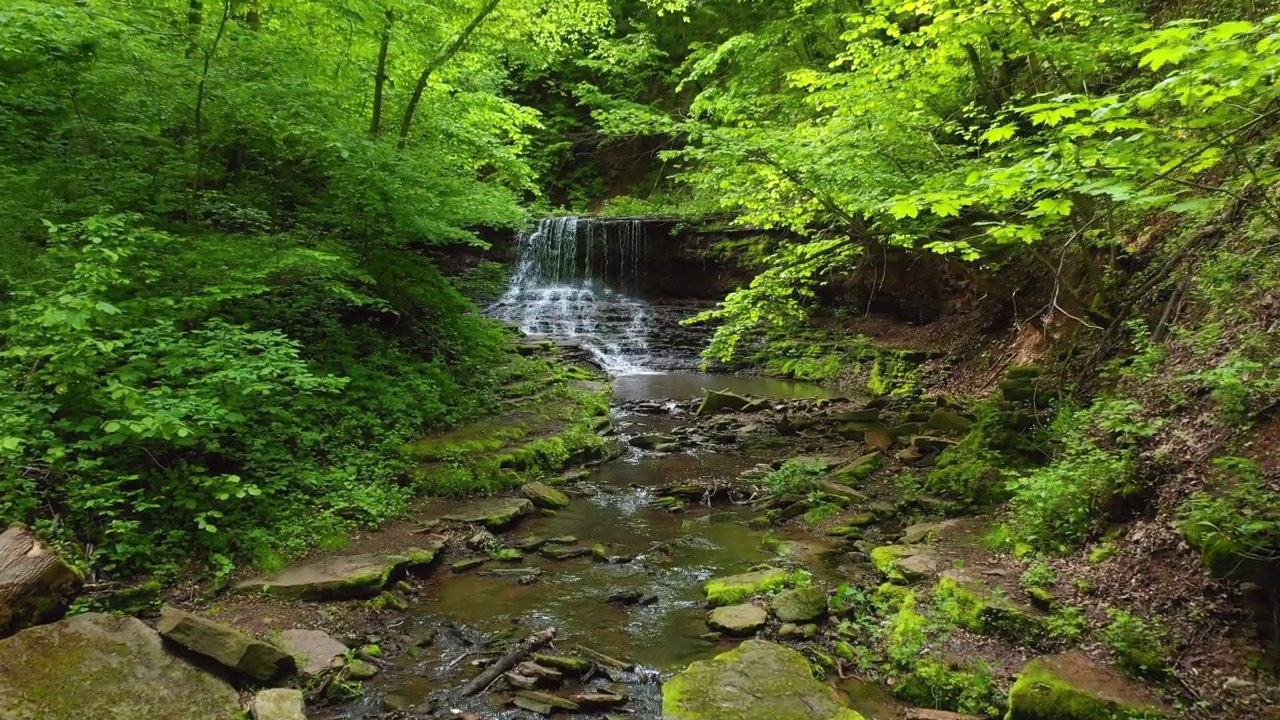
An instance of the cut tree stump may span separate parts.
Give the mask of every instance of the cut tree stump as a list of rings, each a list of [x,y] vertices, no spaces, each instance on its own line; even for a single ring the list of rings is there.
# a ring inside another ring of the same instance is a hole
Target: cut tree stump
[[[72,594],[79,590],[83,581],[81,575],[53,552],[44,547],[30,530],[21,525],[14,525],[0,535],[0,637],[4,637],[28,626],[56,617]]]

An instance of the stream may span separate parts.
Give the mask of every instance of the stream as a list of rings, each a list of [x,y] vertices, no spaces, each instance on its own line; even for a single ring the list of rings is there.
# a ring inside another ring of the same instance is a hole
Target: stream
[[[827,548],[810,536],[790,538],[785,531],[751,529],[746,521],[756,513],[728,502],[712,506],[693,504],[675,514],[657,503],[655,488],[692,480],[729,479],[756,465],[777,459],[777,452],[703,449],[661,454],[629,447],[625,455],[600,467],[571,489],[572,505],[552,516],[533,516],[505,535],[509,538],[572,536],[585,546],[603,542],[610,555],[627,557],[631,562],[605,563],[586,557],[558,561],[527,553],[523,566],[542,570],[534,582],[480,572],[437,571],[396,631],[422,627],[437,630],[435,640],[415,657],[403,657],[368,688],[364,702],[344,715],[351,720],[379,716],[383,707],[425,707],[445,689],[458,687],[476,671],[467,665],[486,638],[521,638],[548,627],[558,628],[557,646],[582,645],[638,665],[633,673],[619,673],[608,686],[627,696],[626,717],[661,717],[661,677],[734,647],[736,640],[704,639],[708,631],[702,585],[712,577],[734,574],[779,556],[764,543],[766,536],[807,548],[817,556]],[[766,378],[696,373],[697,358],[684,349],[664,347],[653,319],[670,313],[627,294],[643,277],[643,236],[633,227],[610,228],[575,219],[544,220],[536,232],[522,238],[520,265],[505,296],[489,313],[521,326],[525,333],[572,341],[586,348],[613,380],[613,420],[620,440],[643,434],[668,433],[692,418],[655,410],[697,398],[708,388],[770,398],[828,397],[832,394],[821,386]],[[462,708],[481,711],[484,718],[530,718],[536,716],[481,696]],[[610,596],[630,594],[632,604],[609,603]],[[454,505],[440,501],[432,507],[447,511]],[[573,717],[616,716],[574,712]],[[447,717],[449,708],[437,706],[438,717]]]

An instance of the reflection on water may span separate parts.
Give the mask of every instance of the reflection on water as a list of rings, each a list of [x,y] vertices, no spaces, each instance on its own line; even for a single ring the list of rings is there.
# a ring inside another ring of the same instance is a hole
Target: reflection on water
[[[619,402],[653,398],[689,399],[701,396],[704,389],[734,392],[752,396],[787,399],[792,398],[834,397],[838,394],[817,384],[774,378],[693,373],[667,373],[661,374],[622,375],[613,379],[614,398]]]

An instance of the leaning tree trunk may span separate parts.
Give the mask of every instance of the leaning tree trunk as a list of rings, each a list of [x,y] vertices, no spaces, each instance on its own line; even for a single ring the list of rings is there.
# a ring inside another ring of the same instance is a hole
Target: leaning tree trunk
[[[66,601],[82,584],[82,576],[53,552],[44,547],[26,526],[15,525],[0,535],[0,638],[53,616],[63,609]]]

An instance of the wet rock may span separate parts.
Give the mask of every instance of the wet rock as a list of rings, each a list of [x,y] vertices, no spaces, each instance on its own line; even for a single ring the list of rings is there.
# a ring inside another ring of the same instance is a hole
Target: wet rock
[[[484,557],[473,557],[464,559],[454,562],[451,566],[452,571],[456,573],[464,572],[482,566],[488,559]]]
[[[90,613],[25,630],[0,642],[0,689],[0,717],[13,720],[65,720],[158,718],[169,720],[237,720],[242,717],[238,693],[227,683],[167,653],[160,636],[136,618]]]
[[[1172,716],[1168,708],[1149,691],[1131,682],[1111,669],[1093,662],[1080,652],[1039,658],[1027,664],[1009,693],[1008,720],[1096,720],[1100,718],[1140,718],[1144,720]]]
[[[845,518],[841,524],[854,528],[864,528],[874,523],[878,516],[873,512],[862,512]]]
[[[765,568],[757,571],[710,580],[704,586],[708,601],[714,607],[738,604],[756,595],[785,587],[790,581],[788,572],[777,568]]]
[[[530,536],[516,539],[511,542],[512,547],[525,552],[535,552],[548,542],[547,539],[539,536]]]
[[[277,574],[250,579],[235,585],[236,590],[250,592],[263,592],[288,598],[310,600],[347,599],[374,596],[391,584],[399,573],[432,564],[443,545],[443,540],[435,538],[421,547],[411,548],[401,553],[373,554],[338,556],[287,569]]]
[[[770,608],[775,616],[781,621],[796,623],[809,621],[825,615],[828,607],[827,593],[821,588],[816,586],[807,586],[783,592],[777,595],[770,604]]]
[[[789,520],[802,515],[812,508],[813,504],[809,500],[805,499],[794,502],[782,509],[779,515],[781,521]]]
[[[711,643],[718,643],[722,638],[722,633],[713,631],[711,632],[704,633],[699,636],[703,641]]]
[[[255,639],[236,629],[167,605],[162,608],[157,630],[163,637],[207,658],[212,659],[236,673],[261,680],[267,680],[293,671],[295,667],[292,656],[275,646]]]
[[[579,539],[575,536],[569,535],[546,539],[546,544],[561,545],[572,545],[577,543]]]
[[[335,660],[343,657],[348,652],[348,647],[324,632],[306,629],[290,629],[281,633],[278,642],[280,648],[294,658],[299,673],[305,678],[321,675],[332,668]]]
[[[621,694],[608,692],[597,692],[593,693],[579,693],[570,696],[570,699],[585,708],[615,707],[627,703],[627,697]]]
[[[343,670],[343,675],[351,680],[360,681],[366,680],[375,677],[379,671],[377,666],[365,660],[355,659],[347,663]]]
[[[767,614],[764,609],[752,604],[742,604],[738,605],[717,607],[708,614],[708,626],[715,630],[732,635],[749,635],[753,634],[763,627],[767,621]]]
[[[801,635],[800,627],[796,624],[791,622],[782,624],[779,628],[778,633],[779,638],[789,638]]]
[[[899,584],[907,584],[925,579],[935,574],[941,569],[942,559],[937,553],[927,547],[915,546],[891,545],[874,548],[870,554],[871,563],[890,581]]]
[[[503,676],[510,685],[516,689],[531,690],[536,688],[540,683],[538,678],[524,675],[513,672],[506,672]]]
[[[678,438],[672,435],[654,434],[648,435],[641,435],[633,437],[628,441],[631,446],[643,449],[655,450],[664,445],[678,444]]]
[[[626,605],[634,605],[639,603],[644,594],[637,590],[621,590],[613,593],[606,598],[607,604]]]
[[[534,504],[527,498],[497,498],[474,503],[454,513],[443,516],[443,520],[472,524],[480,524],[490,529],[500,529],[506,527],[522,517],[532,513]]]
[[[570,500],[566,494],[542,482],[531,482],[521,486],[521,493],[539,508],[562,509],[569,506]]]
[[[927,422],[930,427],[944,432],[965,433],[969,431],[973,424],[973,420],[944,408],[937,408],[930,416]]]
[[[827,529],[826,534],[831,537],[847,538],[851,540],[856,539],[861,537],[863,532],[861,528],[852,526],[838,526]]]
[[[556,545],[549,545],[543,547],[538,553],[549,559],[556,560],[566,560],[586,556],[591,552],[590,548],[582,547],[575,547]]]
[[[304,695],[300,690],[280,688],[262,690],[256,693],[251,703],[250,709],[253,720],[306,720]]]
[[[757,640],[747,640],[739,648],[708,661],[696,662],[663,685],[663,720],[856,720],[864,720],[859,713],[841,706],[832,689],[814,679],[808,661],[798,653],[778,644]]]
[[[738,412],[752,404],[753,399],[727,391],[718,391],[706,389],[701,403],[696,411],[696,416],[705,416],[728,412]]]

